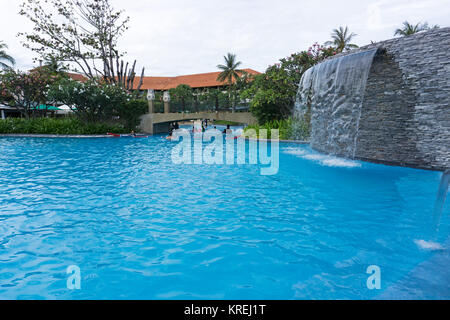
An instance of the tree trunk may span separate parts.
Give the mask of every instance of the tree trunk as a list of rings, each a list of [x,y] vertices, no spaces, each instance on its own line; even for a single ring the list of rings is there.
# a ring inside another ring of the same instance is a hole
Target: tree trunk
[[[235,113],[236,109],[236,91],[234,87],[233,89],[233,93],[232,108],[232,112]]]

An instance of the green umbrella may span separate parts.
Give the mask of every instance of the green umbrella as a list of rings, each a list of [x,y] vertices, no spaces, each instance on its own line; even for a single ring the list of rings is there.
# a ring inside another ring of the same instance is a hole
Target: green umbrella
[[[43,105],[43,104],[36,107],[36,110],[42,110],[55,111],[60,110],[60,109],[54,106]]]

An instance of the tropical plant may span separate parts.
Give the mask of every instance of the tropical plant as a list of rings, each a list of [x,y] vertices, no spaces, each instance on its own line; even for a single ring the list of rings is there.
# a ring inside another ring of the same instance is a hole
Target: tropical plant
[[[295,84],[292,83],[287,70],[278,66],[273,66],[268,68],[264,74],[257,75],[252,83],[252,86],[241,94],[242,98],[250,100],[250,110],[260,123],[264,123],[269,121],[282,119],[287,117],[292,113],[292,109],[297,89]]]
[[[427,22],[423,23],[424,24],[420,23],[420,22],[414,25],[409,23],[408,21],[404,21],[403,24],[402,28],[395,29],[394,36],[400,35],[398,36],[406,36],[414,34],[423,31],[429,30],[433,28],[439,28],[438,24],[430,28]]]
[[[262,125],[251,125],[246,127],[244,131],[244,136],[252,138],[271,138],[271,130],[275,129],[279,130],[279,139],[286,140],[300,140],[305,141],[309,140],[310,132],[310,127],[308,122],[295,120],[292,118],[288,118],[286,119],[278,120],[274,120],[268,121]],[[267,130],[267,137],[260,137],[260,132],[261,128]]]
[[[15,59],[7,53],[5,49],[8,49],[8,47],[4,42],[0,41],[0,68],[4,69],[5,68],[10,68],[10,66],[15,64]],[[9,65],[7,63],[11,64]]]
[[[93,80],[89,80],[85,82],[80,82],[67,78],[59,81],[51,86],[49,90],[48,97],[51,101],[57,101],[68,105],[77,116],[86,123],[93,123],[97,122],[108,121],[119,115],[118,110],[128,103],[131,99],[129,93],[119,86]]]
[[[99,123],[91,124],[93,123],[85,123],[76,118],[70,117],[61,119],[55,118],[36,118],[34,119],[8,118],[4,120],[0,120],[0,134],[58,134],[65,135],[72,134],[76,135],[89,134],[106,134],[107,132],[122,133],[130,132],[128,129],[119,124]]]
[[[49,86],[55,82],[58,81],[59,77],[51,74],[44,68],[39,68],[27,73],[17,71],[10,69],[4,70],[0,75],[0,101],[5,104],[15,108],[26,118],[35,117],[38,113],[38,105],[47,103],[47,94]]]
[[[170,96],[173,101],[181,103],[183,113],[184,112],[186,111],[186,105],[187,103],[192,101],[193,99],[193,93],[192,88],[188,85],[184,84],[180,84],[175,88],[169,90]]]
[[[221,82],[226,82],[228,85],[228,92],[229,100],[232,101],[232,109],[234,113],[235,111],[236,103],[236,99],[231,99],[233,90],[235,96],[236,89],[233,83],[242,75],[246,72],[237,68],[243,63],[237,60],[235,54],[229,53],[225,57],[224,55],[225,64],[221,64],[217,65],[218,69],[222,70],[218,76],[217,80]]]
[[[128,131],[135,130],[139,124],[141,116],[147,112],[148,105],[148,101],[145,99],[131,99],[124,103],[115,106],[114,110],[119,118],[119,120],[122,124]]]
[[[46,68],[52,73],[57,74],[66,72],[68,70],[66,65],[64,65],[64,63],[60,61],[55,57],[51,55],[49,55],[45,57],[44,66]]]
[[[357,35],[354,33],[350,33],[350,32],[347,26],[344,29],[341,25],[338,29],[334,29],[331,35],[331,36],[333,40],[332,41],[328,41],[324,44],[327,45],[331,45],[335,47],[338,52],[341,52],[353,49],[353,48],[357,48],[359,47],[355,44],[351,43],[352,39]]]
[[[299,83],[303,74],[306,70],[324,59],[337,53],[335,48],[329,47],[324,47],[316,43],[307,50],[293,54],[286,58],[280,59],[278,63],[268,67],[265,73],[260,75],[255,76],[249,87],[241,92],[241,97],[250,100],[250,110],[257,118],[260,123],[265,123],[273,120],[277,120],[289,118],[292,114]]]

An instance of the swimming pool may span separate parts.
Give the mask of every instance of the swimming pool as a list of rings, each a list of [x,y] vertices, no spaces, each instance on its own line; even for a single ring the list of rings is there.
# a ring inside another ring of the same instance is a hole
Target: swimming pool
[[[432,260],[438,254],[448,255],[448,242],[450,205],[446,203],[437,241],[445,246],[438,252],[423,249],[416,241],[432,239],[432,212],[441,173],[407,168],[393,167],[325,156],[313,151],[308,146],[280,143],[280,171],[274,176],[261,176],[258,165],[174,165],[170,155],[174,144],[157,135],[146,139],[0,138],[0,299],[369,299],[382,297],[384,292],[406,279],[421,264]],[[449,278],[441,291],[430,291],[430,286],[403,288],[398,295],[414,292],[425,298],[450,298]],[[81,273],[81,290],[68,290],[66,268],[71,265],[79,266]],[[368,290],[366,268],[372,265],[379,266],[381,273],[381,290]]]

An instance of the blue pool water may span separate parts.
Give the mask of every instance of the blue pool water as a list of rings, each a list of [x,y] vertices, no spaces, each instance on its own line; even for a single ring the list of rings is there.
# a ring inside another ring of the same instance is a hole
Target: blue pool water
[[[392,167],[325,156],[311,150],[308,146],[280,144],[280,167],[277,175],[261,176],[259,165],[174,165],[170,156],[173,144],[159,135],[146,139],[88,139],[0,138],[0,299],[326,299],[376,299],[395,287],[397,299],[412,293],[421,298],[450,298],[450,279],[445,277],[449,265],[433,263],[434,259],[448,259],[449,201],[445,204],[443,217],[437,238],[433,234],[433,208],[441,173],[407,168]],[[66,268],[75,264],[81,268],[81,290],[68,290]],[[376,264],[381,270],[381,290],[368,290],[366,268]],[[420,240],[434,240],[444,246],[439,252],[420,247]],[[427,263],[435,267],[432,275],[421,270],[429,270]],[[422,281],[409,282],[411,276]]]

